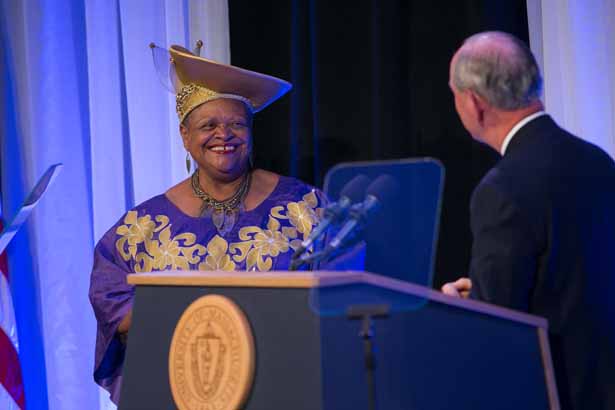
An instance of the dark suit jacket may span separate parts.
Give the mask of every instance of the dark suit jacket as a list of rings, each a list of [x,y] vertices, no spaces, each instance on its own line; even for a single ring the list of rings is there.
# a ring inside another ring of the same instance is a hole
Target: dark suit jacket
[[[484,178],[474,192],[471,201],[471,226],[474,238],[470,274],[473,284],[471,297],[548,318],[552,354],[562,409],[586,410],[615,409],[615,166],[611,158],[599,148],[578,138],[559,128],[549,116],[542,116],[531,121],[520,129],[511,141],[504,156]]]

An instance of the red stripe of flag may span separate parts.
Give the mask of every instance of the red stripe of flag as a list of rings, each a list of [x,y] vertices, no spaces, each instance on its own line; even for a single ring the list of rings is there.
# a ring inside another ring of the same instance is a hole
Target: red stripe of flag
[[[0,382],[15,402],[21,409],[25,409],[25,399],[21,374],[21,368],[17,352],[11,341],[5,333],[0,330]]]
[[[6,277],[7,283],[9,279],[8,276],[8,266],[6,252],[3,252],[0,256],[0,272]],[[2,229],[2,224],[0,221],[0,232]]]
[[[18,405],[20,409],[25,410],[25,398],[21,372],[21,368],[17,351],[12,342],[2,328],[0,328],[0,382],[4,388],[14,401]],[[0,273],[6,277],[7,284],[9,279],[8,274],[8,266],[6,252],[3,252],[0,256]],[[2,219],[0,219],[0,232],[3,228]]]

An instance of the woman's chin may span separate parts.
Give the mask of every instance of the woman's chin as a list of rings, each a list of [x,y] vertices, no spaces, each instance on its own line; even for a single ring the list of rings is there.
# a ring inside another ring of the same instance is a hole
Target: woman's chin
[[[205,172],[214,178],[223,181],[232,181],[240,177],[244,174],[247,167],[243,166],[239,164],[230,164],[232,165],[224,164],[213,164],[208,167],[204,168],[204,172]]]
[[[215,169],[220,172],[229,173],[235,172],[237,170],[241,170],[245,168],[243,164],[247,161],[236,153],[232,154],[215,154],[206,159],[206,163],[209,164],[209,168]]]

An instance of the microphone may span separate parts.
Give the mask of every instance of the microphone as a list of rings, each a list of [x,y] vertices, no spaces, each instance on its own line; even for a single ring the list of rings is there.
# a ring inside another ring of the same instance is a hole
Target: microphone
[[[375,179],[369,186],[366,191],[366,196],[363,202],[355,205],[351,208],[348,219],[337,234],[326,247],[323,251],[324,255],[328,255],[335,251],[354,230],[366,223],[368,219],[395,196],[399,190],[398,184],[392,176],[385,174]]]
[[[299,261],[300,257],[319,237],[323,235],[330,225],[346,218],[349,209],[351,205],[362,197],[369,180],[365,175],[359,174],[349,181],[342,189],[340,193],[340,197],[338,201],[330,204],[324,209],[324,218],[314,229],[293,254],[290,270],[294,270],[298,266],[294,263]]]

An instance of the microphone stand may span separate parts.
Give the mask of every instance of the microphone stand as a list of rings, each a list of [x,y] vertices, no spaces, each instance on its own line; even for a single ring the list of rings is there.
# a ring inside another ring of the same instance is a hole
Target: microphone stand
[[[364,364],[367,380],[368,406],[369,410],[376,410],[376,391],[375,374],[376,362],[374,353],[373,340],[374,332],[372,324],[372,318],[383,318],[388,317],[390,309],[390,305],[353,305],[348,308],[347,313],[347,318],[351,320],[362,320],[359,336],[363,340],[364,360]]]

